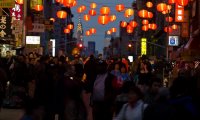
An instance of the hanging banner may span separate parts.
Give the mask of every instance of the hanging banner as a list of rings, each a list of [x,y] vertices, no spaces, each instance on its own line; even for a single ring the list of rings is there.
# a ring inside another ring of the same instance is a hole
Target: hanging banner
[[[175,22],[183,22],[184,20],[184,6],[181,6],[176,3],[175,14]]]
[[[35,9],[33,8],[37,5],[42,5],[43,4],[43,0],[30,0],[30,8],[33,9]]]
[[[12,37],[11,22],[11,18],[6,16],[0,16],[0,38],[8,37]]]
[[[15,20],[22,20],[23,18],[23,5],[17,4],[17,2],[16,2],[13,8],[10,9],[10,14],[13,18]]]
[[[0,8],[13,8],[15,4],[15,0],[0,0]]]

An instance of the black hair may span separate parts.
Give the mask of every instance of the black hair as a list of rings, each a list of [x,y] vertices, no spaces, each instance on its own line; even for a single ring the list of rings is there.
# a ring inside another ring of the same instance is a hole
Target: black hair
[[[134,86],[129,89],[129,93],[133,93],[137,94],[137,95],[139,99],[143,99],[144,95],[141,90],[141,89],[135,86]]]

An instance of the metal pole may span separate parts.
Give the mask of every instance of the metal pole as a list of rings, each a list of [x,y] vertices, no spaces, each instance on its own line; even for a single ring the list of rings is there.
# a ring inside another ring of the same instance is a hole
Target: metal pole
[[[22,46],[25,46],[26,32],[26,24],[25,23],[27,15],[27,0],[24,0],[24,4],[23,8],[24,12],[23,19],[23,29],[22,42]]]

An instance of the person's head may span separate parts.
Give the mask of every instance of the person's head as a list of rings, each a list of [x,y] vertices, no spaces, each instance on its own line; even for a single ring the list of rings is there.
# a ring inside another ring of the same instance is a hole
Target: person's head
[[[6,56],[7,58],[11,57],[11,52],[10,51],[6,51]]]
[[[151,78],[150,83],[150,92],[153,93],[157,94],[162,84],[162,80],[159,78],[154,76],[154,77]]]
[[[128,100],[129,104],[133,105],[139,100],[143,99],[143,93],[141,91],[138,87],[131,87],[128,94]]]
[[[114,68],[114,70],[119,70],[120,68],[120,64],[119,63],[115,63]]]
[[[127,69],[125,64],[122,64],[120,70],[121,73],[127,73]]]

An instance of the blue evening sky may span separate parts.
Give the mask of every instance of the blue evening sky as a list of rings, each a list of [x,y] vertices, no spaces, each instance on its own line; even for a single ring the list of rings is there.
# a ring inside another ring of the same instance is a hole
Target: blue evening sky
[[[77,6],[76,6],[71,9],[73,14],[74,14],[74,18],[73,19],[75,26],[74,32],[76,31],[76,29],[78,21],[79,16],[81,16],[81,18],[83,18],[84,13],[85,14],[88,14],[88,12],[90,9],[90,3],[94,2],[97,3],[97,9],[96,7],[97,15],[95,16],[91,16],[91,20],[87,22],[82,19],[82,21],[83,29],[85,33],[85,31],[91,28],[92,27],[96,28],[97,32],[95,35],[87,36],[86,37],[84,32],[84,35],[84,45],[87,46],[88,41],[95,41],[96,43],[96,50],[100,51],[99,52],[99,53],[103,53],[103,49],[106,43],[105,42],[105,31],[109,30],[110,28],[115,27],[117,28],[117,36],[119,36],[119,23],[122,19],[123,20],[128,22],[130,19],[133,19],[133,17],[127,18],[124,17],[124,12],[120,12],[120,13],[115,10],[115,6],[118,4],[124,4],[126,8],[131,8],[132,2],[136,0],[77,0],[78,3]],[[102,6],[106,6],[110,7],[111,11],[110,15],[115,14],[117,17],[116,21],[110,23],[106,25],[100,25],[97,20],[97,16],[101,13],[99,13],[100,9]],[[81,15],[77,13],[77,7],[82,6],[80,5],[85,5],[87,8],[85,12],[81,14]],[[76,37],[76,33],[74,33],[74,37],[75,35]]]

